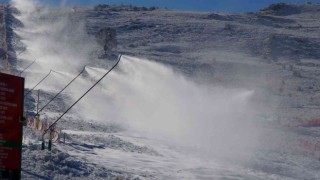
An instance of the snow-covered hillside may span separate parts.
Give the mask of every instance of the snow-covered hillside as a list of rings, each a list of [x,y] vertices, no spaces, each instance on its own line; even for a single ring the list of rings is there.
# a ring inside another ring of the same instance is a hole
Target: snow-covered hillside
[[[25,97],[25,109],[28,117],[35,117],[38,91],[40,96],[39,107],[43,107],[86,66],[84,73],[66,89],[39,114],[42,122],[52,123],[115,64],[119,54],[123,55],[118,66],[70,111],[58,122],[57,127],[61,143],[54,143],[52,151],[41,151],[42,132],[30,126],[24,128],[22,179],[319,179],[320,129],[309,121],[320,117],[319,74],[320,43],[319,31],[320,5],[296,5],[276,4],[254,13],[236,14],[177,11],[153,8],[148,9],[129,6],[110,6],[67,8],[44,7],[34,1],[13,0],[10,7],[6,9],[6,35],[11,73],[17,74],[36,60],[22,75],[26,80],[26,91],[30,90],[53,69],[47,78]],[[114,29],[117,33],[117,47],[106,55],[95,39],[97,32],[106,27]]]

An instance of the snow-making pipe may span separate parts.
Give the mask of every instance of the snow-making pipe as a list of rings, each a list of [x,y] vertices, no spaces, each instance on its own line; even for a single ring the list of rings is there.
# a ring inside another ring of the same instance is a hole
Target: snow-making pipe
[[[70,110],[86,95],[101,81],[118,65],[121,59],[122,55],[119,55],[118,60],[114,66],[107,72],[90,88],[75,102],[65,111],[62,115],[47,128],[42,135],[42,139],[44,142],[44,137],[49,130],[55,125],[56,125],[59,120]]]
[[[85,71],[86,67],[85,65],[83,69],[76,77],[75,77],[61,90],[45,105],[38,111],[37,110],[37,115],[36,113],[35,117],[43,110],[58,96],[72,83]]]
[[[18,53],[18,56],[25,52],[26,52],[27,49],[24,49],[24,50]]]
[[[63,75],[63,73],[58,71],[53,70],[51,69],[52,72]]]
[[[51,72],[55,72],[57,71],[50,70],[50,72],[43,78],[30,90],[23,96],[25,97],[30,93],[41,83],[51,74]]]
[[[21,71],[20,71],[19,75],[21,76],[24,71],[33,65],[36,61],[36,58],[33,62]]]

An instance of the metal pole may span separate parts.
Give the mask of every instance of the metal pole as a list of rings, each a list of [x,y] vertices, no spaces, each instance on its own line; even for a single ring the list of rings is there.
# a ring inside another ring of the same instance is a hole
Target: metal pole
[[[60,117],[45,130],[42,136],[43,141],[44,141],[44,137],[47,132],[55,125],[56,125],[57,122],[71,109],[87,94],[101,81],[103,80],[103,78],[107,76],[119,63],[121,59],[122,55],[119,55],[118,61],[116,63],[109,71],[105,74],[90,88],[73,104],[63,113]]]
[[[20,72],[19,76],[21,76],[24,71],[33,65],[36,61],[36,58],[33,62]]]
[[[52,71],[51,69],[50,72],[40,81],[30,90],[26,93],[24,97],[25,97],[30,93],[42,82],[49,76]]]
[[[39,113],[47,107],[52,101],[64,91],[67,87],[81,75],[85,70],[86,66],[84,66],[83,70],[74,78],[59,92],[45,105],[38,111],[37,110],[37,114],[35,116],[39,115]]]

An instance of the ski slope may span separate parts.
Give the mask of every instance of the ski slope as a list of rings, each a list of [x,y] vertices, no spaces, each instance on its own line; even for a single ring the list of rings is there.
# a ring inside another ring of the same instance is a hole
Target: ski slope
[[[319,117],[318,75],[319,45],[318,15],[319,5],[289,5],[277,9],[272,6],[256,13],[234,14],[177,11],[162,9],[150,11],[128,11],[125,7],[118,11],[108,9],[99,11],[89,7],[76,9],[44,7],[34,1],[13,0],[11,5],[21,13],[14,13],[11,20],[14,32],[10,37],[16,56],[14,70],[20,71],[36,60],[22,75],[26,78],[26,87],[29,91],[51,70],[55,71],[29,95],[25,99],[25,109],[29,117],[36,115],[37,90],[40,90],[40,107],[42,107],[86,66],[84,74],[78,78],[40,114],[42,120],[51,123],[56,119],[114,65],[119,54],[123,55],[118,66],[70,111],[57,123],[62,143],[54,143],[52,151],[40,151],[42,132],[30,127],[24,127],[23,165],[22,170],[23,179],[320,179],[319,166],[320,151],[317,147],[320,133],[319,127],[300,127],[297,122],[304,123]],[[111,27],[117,31],[118,46],[107,55],[103,55],[103,49],[97,43],[93,35],[104,27]]]

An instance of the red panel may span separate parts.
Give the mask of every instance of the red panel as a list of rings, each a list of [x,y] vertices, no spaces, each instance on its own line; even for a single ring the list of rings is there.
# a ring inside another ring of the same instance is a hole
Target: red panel
[[[0,73],[0,171],[0,179],[6,178],[7,174],[14,172],[14,177],[20,177],[21,161],[22,130],[22,126],[19,118],[23,116],[23,103],[24,83],[24,79],[16,76]]]
[[[0,167],[2,166],[6,169],[15,170],[19,170],[20,168],[20,159],[17,158],[19,158],[21,153],[19,148],[1,148],[0,146],[0,156],[2,160],[2,162],[0,162]]]

